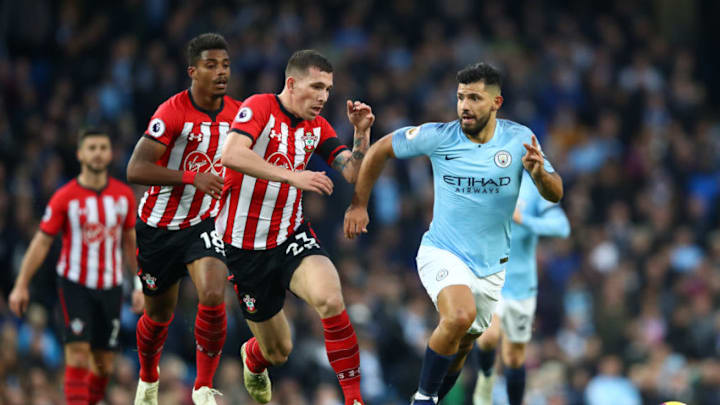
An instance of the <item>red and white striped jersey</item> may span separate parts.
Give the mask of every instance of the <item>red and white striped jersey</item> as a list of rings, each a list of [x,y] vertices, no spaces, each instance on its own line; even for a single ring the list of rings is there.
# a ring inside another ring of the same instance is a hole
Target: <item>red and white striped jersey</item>
[[[109,289],[122,283],[123,276],[121,246],[123,232],[135,226],[135,198],[130,187],[118,180],[109,177],[106,187],[100,191],[89,189],[81,186],[75,178],[55,192],[47,206],[39,230],[53,237],[62,230],[62,251],[56,267],[58,275],[68,280],[93,289]]]
[[[169,169],[183,171],[210,172],[222,177],[224,173],[220,160],[221,149],[233,119],[241,103],[225,95],[218,111],[208,111],[196,106],[188,89],[173,96],[160,105],[152,117],[144,136],[167,146],[166,151],[156,163]],[[183,229],[196,224],[209,217],[217,215],[219,208],[218,201],[198,190],[191,184],[173,186],[167,185],[152,186],[145,192],[138,209],[139,218],[149,226],[171,230]]]
[[[222,197],[223,206],[216,220],[216,229],[225,242],[242,249],[255,250],[271,249],[283,243],[299,226],[303,221],[301,197],[303,192],[288,184],[260,179],[227,169]],[[252,150],[270,163],[294,171],[304,169],[315,149],[330,165],[340,151],[347,149],[337,138],[335,131],[323,117],[318,116],[312,121],[302,120],[294,116],[283,107],[278,97],[273,94],[259,94],[249,98],[243,103],[232,124],[231,132],[236,132],[235,136],[249,136],[253,141]]]

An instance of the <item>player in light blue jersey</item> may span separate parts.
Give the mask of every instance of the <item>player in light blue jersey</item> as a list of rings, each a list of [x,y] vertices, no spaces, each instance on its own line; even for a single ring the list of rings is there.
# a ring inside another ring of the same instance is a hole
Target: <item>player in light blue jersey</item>
[[[419,387],[411,402],[416,405],[435,404],[452,387],[476,338],[488,327],[505,278],[505,270],[510,252],[510,223],[520,188],[523,171],[528,171],[542,196],[549,201],[559,201],[563,193],[561,178],[544,158],[536,139],[528,128],[508,120],[495,119],[502,102],[500,72],[486,63],[477,63],[458,72],[457,111],[459,119],[449,123],[428,123],[415,127],[401,128],[379,140],[368,151],[359,173],[352,202],[345,215],[344,232],[350,239],[364,232],[369,221],[367,206],[371,190],[387,160],[393,157],[404,158],[425,155],[430,158],[434,174],[434,207],[432,224],[422,239],[417,258],[419,277],[441,316],[439,324],[430,337],[420,375]]]
[[[523,177],[511,227],[511,236],[510,258],[507,264],[505,283],[489,329],[479,337],[477,342],[480,349],[478,377],[473,397],[473,405],[492,405],[492,389],[494,381],[493,368],[495,357],[495,349],[500,341],[501,331],[503,335],[501,352],[505,370],[506,389],[510,405],[522,405],[525,388],[525,348],[530,339],[536,304],[537,291],[536,248],[539,236],[567,237],[570,233],[570,224],[560,205],[544,200],[533,184],[531,177],[526,172]]]

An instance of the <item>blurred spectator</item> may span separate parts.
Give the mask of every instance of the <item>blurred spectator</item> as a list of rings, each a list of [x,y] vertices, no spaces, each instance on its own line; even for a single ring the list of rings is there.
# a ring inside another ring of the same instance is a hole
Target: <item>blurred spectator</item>
[[[595,4],[521,0],[510,2],[457,0],[419,3],[408,0],[341,2],[327,0],[256,2],[173,2],[165,0],[101,2],[4,1],[0,19],[0,219],[0,404],[60,404],[58,321],[50,305],[54,292],[54,259],[49,259],[33,284],[33,300],[46,307],[24,321],[13,319],[4,303],[20,262],[50,192],[78,172],[73,135],[84,125],[109,127],[114,138],[115,158],[111,174],[122,179],[129,154],[156,105],[188,84],[182,47],[189,38],[207,30],[226,34],[233,54],[230,94],[238,98],[279,87],[286,59],[296,49],[313,47],[328,55],[335,67],[335,87],[323,115],[337,128],[339,137],[348,143],[351,135],[344,113],[344,99],[352,97],[371,104],[375,113],[374,140],[401,126],[454,119],[455,72],[464,65],[482,59],[496,64],[506,72],[501,116],[526,124],[539,136],[548,157],[566,180],[563,204],[573,229],[570,240],[542,241],[538,253],[540,288],[534,338],[528,349],[528,404],[624,403],[658,403],[670,399],[701,405],[720,403],[720,126],[720,61],[714,41],[719,2],[632,2],[617,0]],[[363,387],[371,405],[405,404],[416,387],[420,354],[435,312],[416,278],[414,255],[432,212],[431,166],[420,158],[389,165],[375,190],[368,236],[356,241],[345,241],[338,230],[353,188],[338,184],[332,197],[306,196],[306,214],[339,267],[349,311],[361,339]],[[285,305],[297,313],[292,328],[298,346],[287,365],[274,371],[274,404],[334,404],[340,396],[332,384],[326,385],[322,343],[304,305]],[[181,299],[161,367],[161,403],[187,404],[194,371],[192,328],[195,289],[181,287]],[[228,341],[216,380],[223,404],[250,403],[241,385],[237,346],[250,335],[229,293]],[[134,315],[125,311],[120,340],[125,344],[108,392],[108,404],[129,404],[137,379],[137,356],[134,351]],[[461,379],[459,395],[472,391],[472,379]],[[326,170],[324,163],[316,160],[310,168]]]

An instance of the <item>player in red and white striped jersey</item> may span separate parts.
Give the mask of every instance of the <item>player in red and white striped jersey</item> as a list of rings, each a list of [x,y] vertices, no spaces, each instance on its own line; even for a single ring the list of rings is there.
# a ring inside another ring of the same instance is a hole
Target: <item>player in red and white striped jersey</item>
[[[363,404],[360,390],[359,353],[356,336],[345,309],[337,271],[317,239],[309,224],[304,222],[301,199],[303,189],[330,195],[334,186],[325,173],[304,170],[311,156],[316,151],[350,183],[355,181],[363,156],[369,145],[370,130],[374,117],[369,106],[359,102],[347,101],[347,115],[355,128],[353,152],[340,143],[331,125],[319,114],[327,100],[333,81],[332,66],[323,56],[312,50],[297,51],[287,63],[285,88],[279,95],[263,94],[252,96],[244,102],[234,121],[223,150],[222,163],[227,169],[226,180],[223,192],[223,207],[216,221],[216,228],[226,243],[227,263],[247,322],[255,337],[242,346],[241,353],[245,367],[244,378],[245,385],[252,397],[263,404],[271,400],[271,388],[266,367],[285,363],[292,346],[288,322],[282,309],[286,290],[290,290],[314,307],[322,319],[325,335],[327,355],[343,390],[346,405]]]
[[[107,133],[87,130],[81,133],[77,155],[82,167],[80,175],[56,191],[46,208],[39,230],[34,236],[22,262],[20,272],[9,298],[10,309],[19,317],[24,313],[29,301],[29,283],[47,254],[55,236],[62,231],[62,252],[57,265],[58,291],[65,324],[65,398],[68,405],[95,404],[102,399],[112,369],[120,323],[120,314],[122,295],[123,268],[122,251],[129,263],[134,264],[135,246],[135,198],[129,186],[108,176],[107,168],[112,158],[110,139]],[[137,289],[133,297],[133,308],[139,312],[142,308],[143,295]]]
[[[135,404],[157,405],[158,374],[157,367],[177,301],[180,280],[188,271],[198,291],[199,302],[195,325],[197,376],[192,396],[195,404],[215,404],[212,382],[225,339],[226,319],[224,300],[227,272],[224,262],[224,245],[214,228],[214,218],[218,213],[224,170],[220,163],[220,152],[240,103],[225,94],[230,74],[230,61],[225,40],[220,34],[208,33],[193,38],[188,45],[188,74],[192,80],[190,89],[180,92],[161,104],[151,118],[146,133],[138,142],[127,168],[128,178],[131,182],[150,186],[140,203],[137,229],[139,271],[145,295],[145,313],[137,323],[137,340],[141,369]]]

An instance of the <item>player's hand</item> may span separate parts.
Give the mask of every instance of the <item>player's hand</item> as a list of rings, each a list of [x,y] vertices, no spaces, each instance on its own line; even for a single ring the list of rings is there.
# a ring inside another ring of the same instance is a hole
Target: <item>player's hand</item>
[[[514,222],[518,224],[522,224],[522,215],[521,211],[517,208],[516,208],[513,214],[512,218]]]
[[[522,158],[522,162],[524,167],[531,175],[534,178],[540,174],[544,171],[543,165],[544,163],[544,159],[536,138],[533,134],[532,139],[532,143],[533,144],[529,145],[525,143],[522,145],[526,148],[527,152]]]
[[[16,284],[12,290],[9,297],[9,305],[12,312],[18,317],[22,317],[28,306],[29,302],[29,290],[26,286],[18,285]]]
[[[353,239],[362,233],[367,233],[367,226],[369,222],[369,217],[367,209],[368,208],[355,205],[350,205],[346,211],[344,218],[344,225],[343,227],[345,236],[349,239]]]
[[[220,199],[224,183],[224,179],[221,177],[211,173],[199,173],[194,177],[193,185],[199,190],[215,199]]]
[[[365,131],[371,127],[374,122],[375,118],[370,106],[359,101],[347,100],[347,113],[350,123],[359,131]]]
[[[133,290],[131,298],[131,309],[134,313],[139,314],[143,312],[145,298],[142,290]]]
[[[299,189],[307,191],[311,191],[326,195],[332,194],[334,186],[332,180],[327,176],[325,171],[319,172],[304,170],[305,171],[292,172],[292,176],[288,180],[289,184]]]

